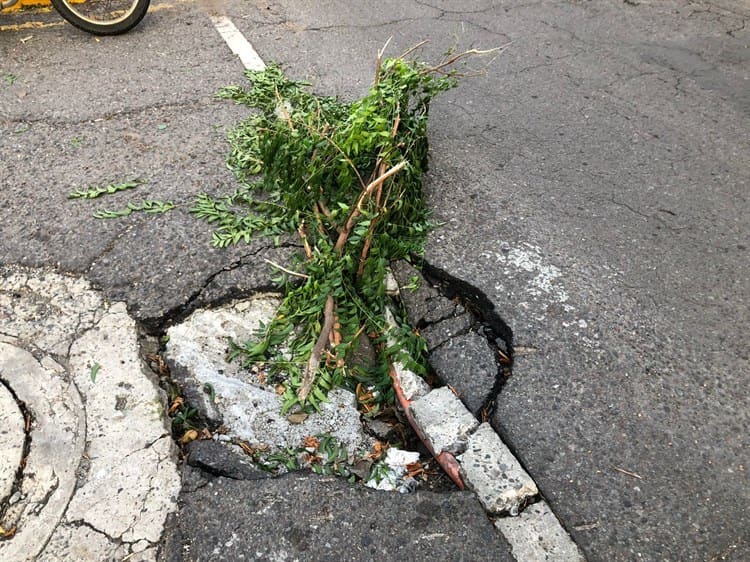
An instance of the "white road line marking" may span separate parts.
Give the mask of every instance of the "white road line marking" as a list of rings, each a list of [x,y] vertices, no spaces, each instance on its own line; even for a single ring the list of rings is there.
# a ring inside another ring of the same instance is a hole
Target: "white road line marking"
[[[224,16],[209,16],[212,22],[233,53],[237,55],[246,69],[260,71],[265,69],[266,65],[251,45],[228,17]]]

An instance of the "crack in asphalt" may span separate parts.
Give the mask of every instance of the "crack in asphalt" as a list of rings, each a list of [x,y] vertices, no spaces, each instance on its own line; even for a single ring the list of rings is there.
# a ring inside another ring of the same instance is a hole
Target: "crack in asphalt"
[[[467,282],[430,263],[422,258],[414,258],[425,277],[444,297],[452,300],[457,298],[475,320],[471,325],[452,337],[462,335],[476,328],[477,322],[482,327],[476,332],[483,336],[492,352],[497,369],[493,385],[487,393],[481,406],[475,414],[480,416],[485,421],[492,418],[495,410],[497,398],[505,382],[512,372],[513,358],[513,331],[497,312],[494,305],[484,292]],[[507,358],[507,362],[500,361],[503,355]],[[443,320],[428,323],[433,326]],[[499,339],[503,345],[499,344]]]
[[[157,317],[140,319],[139,323],[145,328],[147,333],[156,334],[164,332],[165,327],[182,321],[197,308],[196,304],[206,289],[221,275],[248,265],[246,260],[263,252],[270,250],[282,248],[298,248],[299,245],[291,242],[287,242],[274,246],[262,246],[249,253],[243,255],[229,264],[206,276],[200,286],[187,296],[183,303],[174,306]],[[239,292],[230,290],[220,297],[211,300],[211,305],[218,305],[250,293],[278,291],[278,288],[272,285],[260,285],[248,290]]]
[[[350,24],[332,25],[328,26],[308,27],[302,28],[301,31],[316,32],[322,32],[334,30],[351,29],[374,29],[397,25],[399,24],[412,23],[422,21],[426,18],[403,18],[377,23],[371,23],[358,25]]]
[[[170,110],[168,109],[180,110],[198,107],[209,107],[212,103],[216,103],[216,96],[202,96],[193,100],[170,102],[154,103],[146,106],[136,107],[105,113],[95,117],[89,117],[78,119],[65,119],[37,118],[25,115],[4,119],[3,121],[9,124],[39,124],[53,126],[64,126],[90,124],[113,120],[122,117],[128,117],[143,114],[155,110]]]

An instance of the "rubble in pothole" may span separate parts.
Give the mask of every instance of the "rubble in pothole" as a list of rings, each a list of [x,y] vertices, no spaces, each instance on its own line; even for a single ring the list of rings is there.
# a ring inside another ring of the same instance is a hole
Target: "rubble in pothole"
[[[226,361],[231,342],[241,344],[253,339],[261,326],[271,321],[280,302],[278,295],[267,294],[213,308],[196,310],[181,323],[170,327],[165,334],[163,357],[179,394],[173,413],[173,422],[179,426],[178,438],[183,445],[187,464],[211,475],[253,480],[259,477],[258,468],[275,473],[304,469],[366,482],[373,487],[409,492],[428,480],[430,489],[452,489],[453,485],[447,481],[413,433],[406,420],[399,420],[395,408],[389,408],[379,420],[361,414],[356,394],[344,388],[334,388],[316,412],[298,410],[282,413],[282,402],[278,393],[278,381],[268,381],[263,365],[242,366],[241,361]],[[422,451],[409,453],[409,467],[391,463],[398,455],[397,445]],[[394,452],[387,455],[392,444]]]

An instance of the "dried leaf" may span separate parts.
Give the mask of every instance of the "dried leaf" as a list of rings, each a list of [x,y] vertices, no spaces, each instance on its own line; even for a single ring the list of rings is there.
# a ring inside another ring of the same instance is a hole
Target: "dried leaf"
[[[287,418],[288,421],[293,424],[300,424],[304,422],[308,418],[308,414],[304,412],[297,412],[288,415]]]
[[[187,430],[179,440],[179,443],[184,445],[198,439],[199,435],[198,431],[193,429],[189,429],[191,430]]]
[[[316,438],[312,436],[306,436],[303,441],[303,445],[306,449],[310,449],[317,450],[321,442]]]
[[[184,399],[179,396],[174,399],[174,400],[169,408],[167,413],[171,416],[172,415],[184,404]]]

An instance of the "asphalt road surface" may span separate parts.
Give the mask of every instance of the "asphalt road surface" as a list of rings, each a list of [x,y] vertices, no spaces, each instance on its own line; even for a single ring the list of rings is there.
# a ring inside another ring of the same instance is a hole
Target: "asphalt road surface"
[[[423,40],[431,41],[417,54],[434,61],[447,49],[506,47],[497,56],[473,63],[484,75],[470,77],[433,104],[428,198],[441,225],[429,238],[426,261],[481,290],[514,332],[514,373],[499,394],[493,424],[523,463],[570,534],[591,560],[750,560],[750,487],[747,480],[750,353],[750,235],[750,35],[748,2],[559,1],[551,2],[445,1],[285,1],[161,4],[130,35],[96,39],[59,22],[55,14],[40,16],[48,28],[3,28],[0,34],[0,263],[50,266],[87,277],[113,299],[125,299],[133,316],[155,331],[192,306],[254,291],[263,282],[253,257],[268,250],[265,241],[223,252],[210,248],[209,230],[184,212],[191,197],[200,191],[229,192],[234,182],[224,164],[226,131],[244,112],[213,97],[219,86],[242,82],[242,66],[218,34],[208,14],[228,15],[265,61],[279,61],[290,76],[310,80],[318,92],[349,97],[363,94],[371,81],[376,51],[392,36],[388,52],[394,55]],[[135,177],[148,180],[148,196],[185,205],[160,217],[133,216],[121,221],[92,220],[91,211],[109,205],[67,200],[70,189]],[[18,22],[0,15],[0,26]]]

